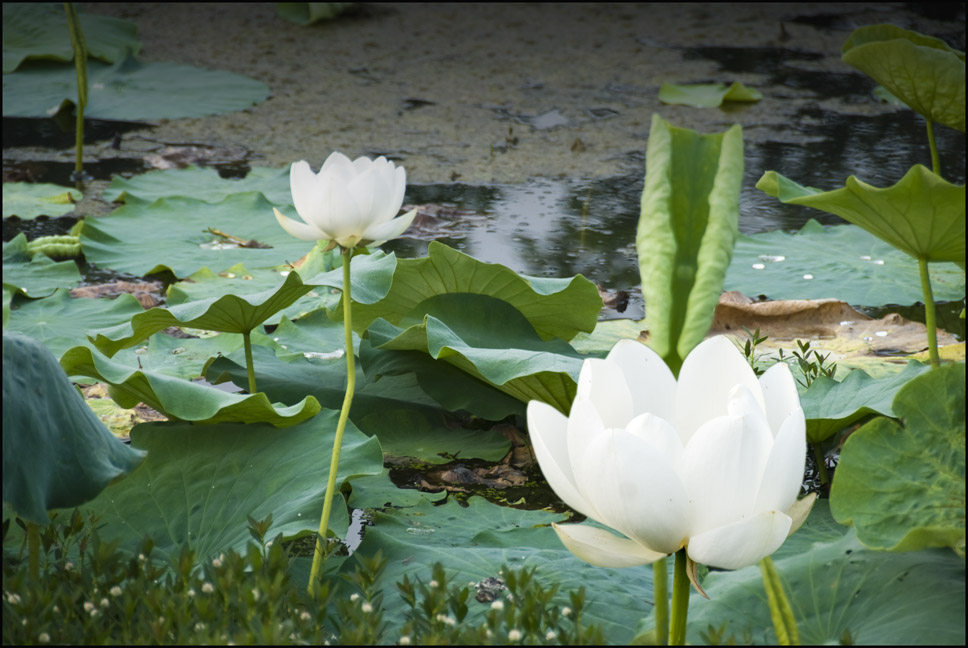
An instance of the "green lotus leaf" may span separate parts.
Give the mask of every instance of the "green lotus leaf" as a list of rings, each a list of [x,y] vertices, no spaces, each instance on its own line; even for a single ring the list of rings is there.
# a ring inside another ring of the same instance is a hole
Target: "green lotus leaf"
[[[144,458],[144,452],[129,448],[114,437],[87,406],[49,351],[34,339],[4,330],[3,340],[3,501],[10,504],[20,516],[37,524],[48,523],[47,509],[75,507],[93,498],[107,486],[135,469]]]
[[[394,254],[385,255],[381,250],[367,254],[356,253],[352,258],[350,278],[353,307],[354,327],[358,332],[362,332],[355,319],[357,308],[366,308],[371,304],[383,303],[396,279],[396,269],[404,261],[398,261]],[[334,255],[334,262],[337,267],[326,272],[313,273],[311,267],[300,267],[299,272],[307,285],[339,289],[343,288],[342,267],[342,255]],[[339,304],[334,311],[339,313],[338,318],[342,321],[342,294]]]
[[[74,54],[63,5],[50,3],[3,3],[3,75],[11,73],[25,60],[43,59],[66,62],[72,62]],[[110,17],[78,12],[88,57],[111,63],[124,57],[127,51],[137,55],[141,46],[137,36],[137,26],[132,22]]]
[[[650,334],[649,343],[676,373],[686,355],[704,338],[709,329],[738,232],[738,201],[743,172],[742,128],[736,124],[724,133],[701,135],[691,130],[673,127],[657,115],[653,115],[646,161],[647,170],[636,239],[643,294],[647,307],[647,323]]]
[[[507,302],[526,317],[542,339],[554,337],[569,341],[577,332],[593,330],[601,307],[601,299],[594,284],[580,275],[569,279],[524,277],[499,264],[484,263],[435,241],[430,243],[427,258],[398,260],[391,289],[384,299],[369,305],[353,304],[353,329],[361,333],[378,317],[396,325],[419,304],[433,295],[452,293],[467,293],[491,296]],[[355,286],[352,300],[358,301]],[[341,306],[334,311],[341,313]]]
[[[214,203],[220,202],[232,194],[259,191],[274,205],[287,205],[292,203],[288,169],[276,169],[254,166],[244,178],[224,179],[215,168],[201,168],[191,164],[187,168],[155,170],[129,178],[115,176],[102,196],[105,201],[124,202],[146,201],[150,203],[159,199],[178,196]]]
[[[738,238],[724,286],[725,290],[737,290],[748,295],[764,294],[773,299],[811,299],[836,298],[854,305],[878,306],[888,304],[910,305],[922,300],[918,263],[909,256],[854,225],[824,227],[811,218],[800,231],[792,234],[778,230]],[[951,263],[928,264],[935,299],[948,301],[961,300],[965,293],[965,275],[961,268]]]
[[[142,345],[136,345],[120,351],[111,357],[113,361],[131,368],[138,367],[150,372],[188,380],[199,378],[204,372],[204,366],[209,359],[222,355],[228,355],[243,348],[243,339],[241,335],[225,333],[217,334],[206,337],[182,338],[162,333],[158,333],[148,338]]]
[[[965,561],[948,551],[933,550],[896,554],[865,549],[852,530],[833,523],[825,500],[818,500],[805,524],[771,557],[787,592],[802,645],[964,645],[965,635]],[[711,571],[702,583],[710,598],[706,600],[693,591],[689,610],[687,644],[742,643],[777,645],[759,565],[733,571]]]
[[[930,547],[950,547],[965,558],[965,365],[960,363],[940,367],[912,380],[896,394],[892,407],[900,422],[880,417],[850,435],[844,444],[831,491],[831,509],[838,522],[855,525],[860,542],[872,548],[894,551],[910,551]]]
[[[247,109],[265,100],[269,94],[268,86],[259,81],[229,72],[208,70],[170,62],[140,63],[129,55],[111,64],[89,61],[87,67],[89,86],[87,103],[84,112],[85,118],[109,120],[138,121],[199,117]],[[53,112],[73,106],[77,96],[77,81],[74,66],[44,61],[22,63],[16,73],[3,75],[3,117],[47,117]]]
[[[177,559],[182,545],[193,549],[200,560],[208,560],[232,548],[243,553],[250,540],[246,515],[260,520],[272,513],[273,521],[270,536],[281,532],[287,539],[316,532],[327,480],[338,412],[327,411],[299,425],[281,430],[265,424],[233,424],[203,425],[180,423],[151,423],[135,426],[131,433],[132,447],[147,450],[149,455],[141,470],[119,487],[110,487],[82,510],[98,514],[100,536],[119,540],[121,550],[135,550],[146,534],[152,537],[161,558]],[[382,471],[382,456],[378,440],[364,436],[350,422],[345,430],[336,486],[340,489],[357,476],[376,475]],[[337,497],[330,526],[337,534],[345,533],[348,521],[345,507]]]
[[[850,175],[844,188],[826,192],[802,186],[773,171],[767,171],[756,184],[757,188],[787,204],[804,205],[834,214],[865,229],[884,241],[917,259],[924,259],[930,262],[947,261],[965,265],[965,186],[950,183],[921,165],[915,165],[893,186],[882,189],[871,186]]]
[[[658,97],[661,102],[674,105],[683,105],[704,108],[720,107],[724,101],[751,102],[756,102],[763,98],[759,91],[749,88],[738,82],[734,82],[728,86],[724,84],[690,84],[684,85],[668,83],[663,83],[660,89]]]
[[[464,410],[486,420],[499,421],[513,414],[524,416],[524,404],[487,383],[446,362],[437,361],[424,351],[391,351],[374,348],[369,338],[360,345],[360,364],[366,374],[375,380],[381,376],[393,376],[413,373],[422,389],[448,411]]]
[[[929,370],[930,366],[915,362],[909,362],[902,371],[888,378],[875,379],[862,370],[853,370],[840,382],[824,376],[817,377],[799,397],[807,420],[807,440],[812,443],[818,443],[866,416],[876,413],[894,417],[892,403],[899,390],[910,381]]]
[[[965,53],[951,48],[941,40],[887,24],[864,26],[854,31],[842,47],[842,60],[875,80],[910,107],[928,119],[965,132]]]
[[[4,182],[2,191],[3,213],[3,219],[14,216],[24,220],[33,219],[41,215],[52,217],[59,217],[74,212],[74,203],[82,197],[81,192],[75,189],[48,183]]]
[[[577,376],[582,364],[581,356],[561,339],[543,340],[525,316],[511,305],[494,297],[464,293],[436,295],[419,304],[396,326],[382,319],[375,321],[367,331],[373,347],[387,350],[424,351],[435,359],[441,359],[524,403],[539,399],[567,413],[575,394]]]
[[[82,280],[75,262],[70,260],[57,262],[44,255],[31,256],[27,250],[28,243],[24,234],[20,233],[10,241],[2,245],[2,263],[3,285],[26,296],[33,298],[49,296],[58,288],[73,288]]]
[[[131,295],[125,292],[114,299],[102,299],[72,298],[67,290],[58,289],[49,297],[33,300],[14,300],[7,324],[7,330],[16,331],[34,338],[41,342],[58,358],[67,350],[77,345],[84,330],[113,327],[129,320],[134,316],[144,312],[143,306]]]
[[[129,347],[170,326],[181,326],[222,332],[248,334],[274,314],[289,306],[313,288],[303,283],[298,273],[292,272],[275,288],[256,293],[243,295],[227,294],[220,297],[188,302],[168,308],[154,308],[136,315],[128,322],[111,328],[93,332],[90,338],[94,345],[109,356],[113,356],[118,350]]]
[[[160,373],[145,370],[115,361],[87,347],[79,346],[67,351],[61,359],[61,367],[70,375],[89,376],[109,385],[109,396],[123,408],[131,408],[142,402],[161,412],[171,419],[204,423],[233,422],[266,422],[278,427],[295,425],[316,415],[321,409],[315,398],[308,396],[292,406],[271,403],[264,393],[248,394],[231,394],[218,389]]]
[[[126,205],[103,217],[85,220],[80,236],[86,259],[100,267],[141,276],[170,270],[177,278],[187,277],[206,266],[217,273],[242,262],[249,270],[275,267],[284,262],[294,262],[307,253],[312,246],[287,234],[278,224],[272,214],[272,206],[260,192],[234,194],[215,204],[179,197],[158,200],[151,204],[143,203]],[[256,241],[271,248],[241,247],[207,231],[210,227],[245,241]]]

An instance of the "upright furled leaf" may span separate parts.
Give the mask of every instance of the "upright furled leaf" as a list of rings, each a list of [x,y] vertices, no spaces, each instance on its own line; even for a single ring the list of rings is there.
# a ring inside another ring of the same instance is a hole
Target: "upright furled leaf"
[[[735,125],[723,133],[702,135],[691,130],[674,127],[657,115],[653,115],[646,163],[647,169],[636,242],[651,345],[676,372],[689,351],[703,339],[709,328],[738,232],[738,201],[743,172],[742,127]]]

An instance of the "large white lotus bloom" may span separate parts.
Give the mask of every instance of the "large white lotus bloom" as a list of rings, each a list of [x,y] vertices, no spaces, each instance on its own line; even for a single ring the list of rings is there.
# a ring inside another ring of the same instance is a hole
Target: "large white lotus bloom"
[[[406,171],[382,157],[372,160],[363,156],[353,161],[341,153],[333,152],[324,163],[318,174],[314,174],[306,161],[293,162],[290,172],[290,182],[293,201],[296,211],[305,223],[292,220],[274,209],[277,220],[288,233],[303,240],[330,240],[344,248],[351,248],[361,244],[378,244],[400,236],[410,225],[416,213],[416,209],[399,218],[395,218],[402,205],[406,183]]]
[[[583,365],[570,417],[539,401],[530,402],[527,410],[529,430],[539,464],[552,489],[573,509],[618,531],[625,537],[588,525],[554,525],[565,546],[583,560],[598,566],[619,567],[646,564],[685,547],[691,561],[725,569],[736,569],[753,564],[776,551],[809,512],[809,506],[795,505],[804,472],[806,454],[805,419],[792,374],[785,364],[779,362],[757,379],[747,361],[727,338],[719,336],[702,342],[686,357],[677,382],[659,355],[636,340],[619,341],[605,359],[586,359]]]

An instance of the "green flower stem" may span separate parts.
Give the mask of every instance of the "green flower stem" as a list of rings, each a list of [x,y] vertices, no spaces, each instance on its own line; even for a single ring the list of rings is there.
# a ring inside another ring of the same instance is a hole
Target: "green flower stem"
[[[800,645],[799,636],[795,618],[781,581],[770,556],[761,559],[760,565],[771,618],[779,645]]]
[[[810,443],[809,446],[813,453],[819,477],[822,485],[827,485],[830,481],[829,475],[826,466],[824,453],[819,443]]]
[[[932,166],[932,171],[939,176],[941,175],[941,168],[940,161],[933,129],[933,123],[931,119],[926,119],[926,126],[929,143]]]
[[[654,611],[656,645],[667,645],[669,637],[669,614],[668,585],[667,562],[665,557],[653,562]]]
[[[251,331],[243,331],[244,351],[245,355],[248,380],[248,388],[249,394],[253,394],[257,393],[251,342]]]
[[[922,287],[925,303],[925,323],[927,331],[930,364],[934,367],[940,366],[937,340],[936,319],[935,305],[928,270],[928,261],[924,258],[919,258],[918,260]]]
[[[39,582],[40,535],[38,524],[27,521],[28,559],[28,572],[30,580],[36,583]]]
[[[83,169],[83,147],[84,113],[88,97],[88,85],[86,61],[87,57],[86,45],[78,16],[73,3],[64,3],[68,26],[73,48],[77,82],[78,102],[76,108],[76,131],[75,146],[76,150],[75,169],[75,179],[80,182]]]
[[[671,620],[668,645],[685,645],[686,625],[688,610],[690,590],[690,583],[687,573],[687,555],[684,547],[676,553],[674,573],[671,612]]]
[[[355,367],[352,338],[352,325],[350,267],[353,249],[342,249],[343,261],[343,311],[347,373],[347,386],[336,430],[327,486],[324,496],[324,502],[307,592],[314,598],[320,570],[325,559],[325,544],[334,493],[342,439],[349,413],[355,389]]]

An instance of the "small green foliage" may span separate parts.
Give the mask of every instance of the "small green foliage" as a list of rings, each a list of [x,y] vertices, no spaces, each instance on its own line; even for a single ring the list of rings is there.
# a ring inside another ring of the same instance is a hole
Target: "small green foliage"
[[[723,623],[718,626],[708,625],[706,630],[699,632],[705,644],[710,645],[752,645],[752,634],[749,628],[745,629],[742,637],[738,639],[732,634],[726,635],[727,624]]]
[[[53,514],[51,522],[41,529],[41,576],[36,582],[29,579],[24,545],[12,536],[10,518],[3,523],[3,641],[5,645],[44,643],[135,644],[334,644],[371,645],[384,643],[445,644],[602,644],[604,636],[598,627],[583,625],[584,587],[561,598],[557,584],[545,589],[535,578],[534,569],[507,570],[476,585],[452,586],[442,564],[434,564],[428,584],[406,577],[396,585],[409,609],[403,627],[388,629],[384,614],[381,578],[388,561],[379,551],[371,558],[357,556],[355,574],[322,580],[315,601],[306,597],[303,583],[291,579],[292,556],[280,533],[270,539],[271,515],[259,521],[248,515],[249,531],[253,539],[242,553],[231,549],[214,557],[200,556],[186,547],[166,562],[153,553],[155,543],[146,536],[132,553],[120,550],[118,541],[99,536],[100,519],[75,511],[69,516]],[[477,626],[467,620],[472,595],[491,606]],[[12,518],[23,529],[27,525],[18,518]]]
[[[829,353],[823,356],[816,349],[812,349],[809,341],[796,340],[799,351],[792,351],[796,366],[802,371],[803,379],[797,378],[798,382],[805,387],[809,387],[820,375],[833,379],[836,373],[837,367],[836,363],[828,363]],[[784,360],[782,348],[780,354],[780,359]]]
[[[761,359],[756,354],[756,347],[764,342],[769,338],[765,335],[761,336],[759,327],[752,333],[745,325],[743,328],[747,335],[747,339],[743,347],[743,353],[757,377],[761,375],[766,371],[756,363]]]

